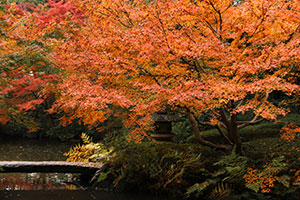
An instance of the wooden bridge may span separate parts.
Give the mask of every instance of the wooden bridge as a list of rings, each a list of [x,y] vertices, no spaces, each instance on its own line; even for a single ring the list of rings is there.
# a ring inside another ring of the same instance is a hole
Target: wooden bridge
[[[34,172],[53,173],[51,172],[66,173],[77,173],[93,175],[97,171],[102,169],[103,167],[103,163],[81,162],[74,162],[54,161],[0,161],[0,173],[17,172],[29,173]]]

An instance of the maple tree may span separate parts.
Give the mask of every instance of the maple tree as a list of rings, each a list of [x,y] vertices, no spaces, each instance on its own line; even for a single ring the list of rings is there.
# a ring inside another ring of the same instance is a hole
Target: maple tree
[[[41,37],[38,35],[33,39],[26,37],[26,29],[31,28],[30,24],[34,18],[30,18],[32,14],[29,10],[33,10],[36,6],[31,3],[13,3],[5,6],[6,9],[1,9],[1,38],[0,75],[1,80],[0,85],[0,123],[5,124],[12,118],[25,126],[31,131],[35,131],[38,129],[37,124],[28,114],[28,111],[35,110],[37,105],[46,104],[53,97],[53,93],[51,84],[57,80],[56,71],[54,65],[45,57],[49,55],[49,49],[46,48],[37,40]]]
[[[197,140],[205,145],[229,151],[233,145],[235,153],[242,153],[242,144],[238,130],[263,119],[276,120],[278,115],[284,115],[289,111],[271,102],[269,96],[275,90],[291,96],[299,91],[298,85],[288,78],[292,71],[298,70],[294,63],[299,63],[299,5],[295,0],[287,1],[279,0],[275,1],[251,0],[240,2],[227,0],[179,1],[156,0],[152,1],[139,0],[129,1],[114,0],[110,1],[72,0],[56,2],[52,1],[45,5],[40,5],[35,8],[28,6],[36,12],[29,13],[15,24],[13,32],[18,39],[37,40],[46,46],[55,50],[47,58],[54,62],[63,73],[63,81],[57,86],[60,96],[50,111],[68,113],[62,118],[64,125],[79,117],[84,124],[96,124],[104,121],[111,115],[121,116],[115,108],[126,109],[130,114],[123,114],[124,124],[133,129],[128,137],[139,141],[153,128],[152,113],[169,108],[188,117]],[[217,128],[222,136],[228,141],[228,145],[215,144],[202,138],[199,128],[200,124],[208,124]],[[41,103],[38,99],[33,102],[27,101],[25,107]],[[253,116],[251,120],[240,120],[247,113]],[[209,121],[199,121],[201,115],[209,116]],[[46,37],[52,34],[62,37]]]
[[[44,111],[50,108],[58,92],[56,85],[62,77],[61,70],[57,67],[53,61],[53,46],[56,44],[53,39],[60,39],[64,38],[64,34],[62,30],[66,31],[69,24],[75,25],[83,20],[81,11],[69,2],[57,1],[40,2],[32,1],[33,3],[27,2],[23,2],[9,3],[1,4],[1,30],[0,69],[0,123],[5,124],[15,132],[19,131],[24,132],[24,128],[30,132],[35,132],[39,131],[39,136],[45,135],[58,137],[62,140],[76,135],[75,130],[67,131],[62,129],[58,120],[59,114],[52,115]],[[70,126],[64,129],[70,128],[74,129],[74,127]],[[64,133],[59,135],[60,131]]]
[[[168,108],[187,116],[192,126],[196,139],[205,145],[226,150],[231,148],[227,145],[214,144],[202,138],[198,125],[209,124],[216,127],[234,149],[235,153],[242,153],[242,144],[238,130],[263,119],[276,120],[278,115],[284,115],[289,111],[271,102],[269,96],[274,91],[280,91],[287,95],[292,95],[299,91],[299,86],[286,78],[296,66],[292,64],[283,65],[299,59],[299,47],[300,5],[295,1],[272,0],[268,1],[258,0],[249,0],[238,3],[234,1],[205,0],[201,1],[169,1],[165,0],[147,1],[140,0],[130,1],[121,1],[117,0],[107,1],[73,0],[74,4],[84,11],[85,20],[81,26],[75,26],[65,34],[65,38],[55,48],[56,53],[55,62],[66,71],[67,77],[60,86],[61,95],[52,110],[68,112],[69,116],[64,118],[66,123],[79,116],[86,125],[102,122],[113,113],[110,105],[128,109],[131,113],[124,121],[125,126],[135,127],[129,136],[138,140],[152,127],[151,115],[156,112]],[[249,111],[254,118],[244,121],[238,119]],[[211,118],[206,122],[198,120],[203,114]]]

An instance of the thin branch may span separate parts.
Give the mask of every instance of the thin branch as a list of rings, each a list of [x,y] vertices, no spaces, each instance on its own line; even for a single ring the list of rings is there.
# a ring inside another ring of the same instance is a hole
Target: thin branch
[[[180,58],[183,63],[188,65],[194,68],[198,74],[197,73],[199,80],[201,78],[200,73],[200,71],[199,71],[195,62],[197,61],[193,60],[192,59],[192,63],[188,61],[185,57],[182,57]]]
[[[298,32],[300,29],[300,23],[293,33],[290,34],[288,38],[284,43],[286,44],[291,41],[296,32]]]
[[[238,124],[242,124],[240,125],[238,125],[238,129],[240,129],[252,124],[254,124],[262,121],[263,119],[264,118],[258,119],[256,119],[260,116],[258,115],[256,115],[252,120],[248,121],[237,121]]]
[[[142,70],[144,71],[140,71],[142,72],[146,73],[144,74],[147,75],[153,78],[154,81],[160,86],[162,86],[159,81],[156,77],[156,76],[145,70]]]
[[[186,108],[187,112],[187,116],[192,126],[193,131],[195,136],[195,139],[203,145],[218,149],[220,149],[228,153],[230,152],[230,148],[228,146],[224,145],[215,144],[202,138],[198,126],[197,122],[195,118],[191,112],[188,108]]]
[[[193,113],[193,115],[196,120],[198,124],[205,125],[214,126],[209,122],[203,122],[198,119],[200,118],[197,118]]]
[[[240,101],[235,108],[237,108],[241,106],[244,101],[244,99],[240,100]]]
[[[122,25],[127,28],[131,28],[132,26],[133,25],[128,25],[121,21],[120,16],[109,9],[105,7],[104,9],[105,9],[114,16],[115,19]]]
[[[251,124],[254,124],[259,122],[263,120],[263,118],[259,119],[257,119],[260,115],[260,113],[259,113],[255,115],[252,120],[248,121],[238,121],[236,122],[242,125],[238,125],[238,129],[244,128],[245,127]],[[269,93],[267,93],[263,101],[267,101],[268,97],[269,97]]]
[[[217,118],[215,114],[213,113],[204,113],[207,115],[213,118]]]
[[[219,12],[219,9],[218,11],[210,0],[209,3],[214,10],[215,12]]]
[[[216,119],[220,117],[220,114],[219,114],[212,110],[209,110],[213,113],[204,113],[207,115],[213,118],[217,118]],[[226,127],[224,123],[218,120],[219,123],[221,127],[225,128],[226,130]]]
[[[217,32],[211,24],[206,20],[204,20],[205,23],[215,36],[216,38],[220,40],[219,36],[218,36]]]
[[[216,127],[219,132],[226,140],[229,144],[233,145],[233,144],[230,139],[226,136],[218,124]]]
[[[186,32],[183,33],[194,43],[197,44],[197,42]]]
[[[233,0],[232,3],[230,5],[229,4],[227,8],[225,8],[223,12],[220,13],[225,13],[228,9],[234,5]]]
[[[223,122],[226,127],[229,127],[229,119],[226,115],[224,108],[220,108],[220,110],[221,118]]]
[[[222,116],[214,110],[210,110],[214,116],[218,117],[217,118]]]
[[[262,16],[260,23],[258,24],[252,34],[248,36],[245,43],[247,43],[249,40],[251,38],[256,34],[259,28],[263,23],[265,20],[265,16]]]
[[[171,48],[169,44],[169,43],[166,31],[164,27],[164,24],[161,19],[159,15],[158,11],[156,11],[157,16],[156,16],[158,20],[161,25],[161,27],[163,34],[165,38],[165,41],[167,46],[170,51],[169,54],[170,52],[173,56],[174,54],[174,53]]]
[[[200,72],[198,68],[197,61],[198,60],[194,60],[193,63],[194,69],[196,70],[199,80],[201,77]]]
[[[226,129],[227,128],[225,124],[224,123],[219,121],[219,122],[221,126],[222,127]]]
[[[207,73],[207,71],[202,67],[204,66],[200,65],[199,61],[197,59],[195,60],[196,66],[200,68],[202,72]]]
[[[218,14],[219,20],[219,37],[218,37],[220,41],[223,41],[221,33],[222,31],[222,15],[220,10],[216,9],[216,8],[212,2],[210,0],[209,3],[217,14]]]
[[[31,91],[31,92],[35,99],[38,99],[39,98],[37,94],[33,91]]]

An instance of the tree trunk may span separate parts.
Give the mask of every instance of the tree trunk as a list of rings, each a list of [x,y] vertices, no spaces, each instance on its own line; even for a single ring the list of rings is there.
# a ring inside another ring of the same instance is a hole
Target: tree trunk
[[[239,134],[237,122],[238,118],[236,114],[231,114],[229,122],[227,127],[227,131],[228,135],[232,140],[234,146],[233,147],[233,152],[239,155],[241,155],[243,154],[242,149],[242,142]]]
[[[197,122],[195,118],[192,113],[188,110],[187,115],[192,126],[193,131],[195,136],[195,139],[201,143],[202,145],[207,146],[218,149],[225,151],[227,153],[231,152],[230,151],[230,147],[225,145],[223,145],[215,144],[202,138],[199,130]]]
[[[231,127],[228,131],[227,129],[229,135],[231,135],[233,139],[233,152],[236,154],[241,155],[243,154],[242,149],[242,143],[238,130],[236,125],[235,127]]]

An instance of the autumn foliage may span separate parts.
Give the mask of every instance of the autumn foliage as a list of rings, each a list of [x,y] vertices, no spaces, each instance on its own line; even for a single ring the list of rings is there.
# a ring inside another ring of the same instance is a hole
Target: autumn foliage
[[[168,108],[184,115],[189,119],[196,137],[201,143],[209,146],[228,150],[231,144],[237,153],[241,153],[241,142],[238,130],[263,119],[276,120],[278,115],[284,115],[289,111],[271,102],[269,96],[273,91],[280,91],[286,95],[296,94],[299,89],[298,85],[288,79],[289,73],[298,66],[290,64],[299,60],[299,4],[295,1],[245,1],[241,2],[209,0],[201,1],[168,1],[164,0],[150,1],[81,1],[73,1],[84,12],[85,20],[82,26],[72,28],[59,43],[56,47],[56,63],[69,75],[60,86],[62,93],[52,110],[69,113],[69,120],[79,116],[87,125],[105,121],[113,112],[110,108],[119,107],[129,110],[130,114],[124,117],[124,124],[132,129],[130,136],[133,140],[145,135],[145,131],[151,128],[151,116],[154,112]],[[229,146],[214,144],[203,139],[198,128],[199,124],[209,124],[218,128],[227,141]],[[251,112],[252,118],[248,120],[239,120],[241,115]],[[198,117],[204,115],[209,116],[209,121],[199,121]]]
[[[233,148],[236,153],[242,153],[242,143],[239,134],[239,129],[266,119],[275,121],[278,115],[285,115],[289,110],[270,101],[270,95],[277,91],[288,96],[298,94],[299,86],[290,77],[291,72],[297,70],[299,58],[299,19],[300,4],[295,0],[288,1],[280,0],[247,0],[242,2],[227,0],[179,1],[157,0],[152,1],[138,0],[133,1],[109,0],[72,0],[54,2],[30,8],[26,15],[26,23],[15,23],[16,28],[11,32],[30,41],[37,40],[53,50],[48,56],[49,60],[53,61],[62,72],[61,82],[57,84],[59,96],[49,112],[61,112],[67,114],[62,118],[64,125],[79,117],[84,124],[97,125],[113,115],[122,117],[124,125],[132,130],[128,138],[140,141],[153,127],[152,114],[161,110],[169,109],[187,118],[190,122],[196,139],[201,143],[208,146],[229,151]],[[202,138],[199,127],[202,123],[216,127],[228,144],[215,144]],[[33,103],[27,102],[26,109],[40,102],[38,97]],[[208,116],[208,121],[200,121],[199,117],[204,115]],[[115,112],[116,108],[125,112]],[[250,118],[245,120],[246,113]]]
[[[267,166],[266,165],[266,169],[262,172],[261,172],[256,169],[249,168],[247,173],[244,178],[245,178],[245,182],[250,185],[253,184],[257,184],[257,193],[260,189],[262,193],[267,193],[271,192],[271,188],[274,186],[274,182],[276,182],[278,178],[276,175],[278,174],[278,170],[273,169]],[[267,174],[266,172],[267,170]]]
[[[111,119],[119,119],[128,132],[127,139],[140,142],[154,129],[153,114],[159,111],[169,111],[175,113],[188,122],[196,140],[202,144],[238,157],[244,153],[239,130],[247,126],[266,120],[276,122],[279,116],[283,116],[290,112],[289,103],[299,103],[300,31],[300,5],[298,0],[245,0],[241,1],[223,0],[69,0],[62,1],[50,0],[45,4],[22,3],[13,3],[0,8],[0,123],[4,124],[16,119],[21,124],[27,126],[29,131],[37,131],[39,127],[30,114],[39,109],[52,120],[58,120],[49,115],[57,115],[63,127],[75,121],[90,127],[96,127],[98,131],[105,130],[104,125]],[[244,156],[243,166],[223,166],[213,175],[213,169],[198,170],[205,180],[199,185],[201,192],[219,184],[217,191],[221,188],[230,190],[232,182],[225,178],[227,171],[236,176],[235,169],[241,169],[238,177],[248,189],[258,192],[275,194],[277,185],[295,189],[300,182],[300,171],[287,165],[284,156],[277,158],[270,156],[269,160],[260,162],[250,161]],[[70,161],[97,161],[97,156],[110,154],[101,145],[86,140],[86,144],[72,148],[68,154]],[[208,125],[216,129],[225,143],[216,143],[203,137],[200,129],[201,125]],[[281,138],[291,142],[299,137],[300,130],[298,126],[288,123],[282,130]],[[184,170],[172,164],[164,186],[180,183]],[[174,154],[188,170],[197,164],[202,154],[186,159],[187,151],[181,154],[174,150]],[[132,156],[127,144],[122,148],[130,160]],[[133,168],[140,163],[133,156]],[[156,167],[165,163],[162,157]],[[299,147],[293,146],[293,150],[300,152]],[[139,166],[144,170],[144,159]],[[161,174],[167,174],[163,169],[159,169]],[[153,159],[152,154],[148,157],[151,163]],[[219,168],[212,164],[208,168]],[[206,160],[200,165],[207,166]],[[125,157],[121,153],[120,162]],[[83,134],[83,139],[89,137]],[[229,185],[223,185],[227,181]]]
[[[2,21],[0,29],[2,33],[1,37],[0,76],[1,80],[0,85],[0,123],[5,124],[12,118],[20,117],[19,120],[20,125],[25,125],[31,131],[36,131],[38,128],[35,122],[27,116],[26,111],[35,110],[37,106],[43,104],[53,97],[53,83],[57,81],[59,77],[54,73],[56,72],[55,67],[46,56],[49,56],[49,49],[44,47],[41,43],[41,35],[36,35],[34,39],[29,34],[30,24],[35,20],[31,12],[35,9],[35,5],[30,3],[21,3],[17,4],[13,3],[6,6],[6,9],[1,10],[1,17]]]

